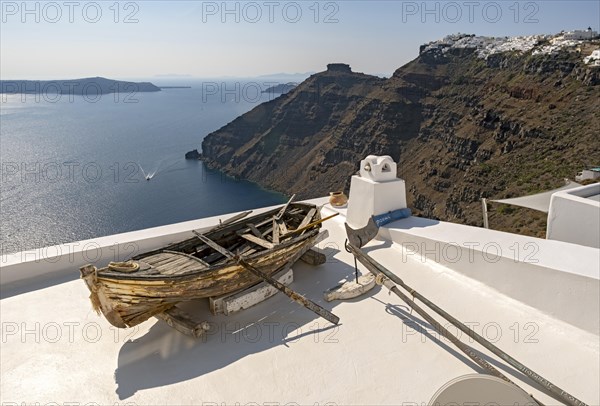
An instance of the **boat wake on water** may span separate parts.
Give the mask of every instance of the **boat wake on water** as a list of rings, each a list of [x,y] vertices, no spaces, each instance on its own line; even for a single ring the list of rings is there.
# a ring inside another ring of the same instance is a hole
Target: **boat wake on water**
[[[152,179],[155,175],[157,171],[155,171],[151,173],[146,173],[141,165],[142,164],[137,163],[137,164],[141,171],[144,178],[148,181]]]
[[[171,158],[169,164],[163,167],[164,162],[165,163],[166,159],[162,159],[158,164],[157,168],[153,171],[146,172],[140,163],[137,164],[141,172],[143,177],[148,181],[152,179],[159,173],[168,173],[174,171],[185,169],[184,167],[179,167],[176,165],[181,164],[181,160],[178,158]]]

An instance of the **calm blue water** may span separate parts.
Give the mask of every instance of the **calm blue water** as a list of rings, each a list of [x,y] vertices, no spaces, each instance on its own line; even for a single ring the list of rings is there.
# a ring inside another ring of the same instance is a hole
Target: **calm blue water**
[[[106,95],[94,103],[76,95],[71,101],[67,95],[54,102],[28,94],[24,103],[21,95],[1,95],[0,138],[1,179],[0,188],[0,242],[4,253],[91,238],[279,203],[285,200],[284,196],[262,189],[255,184],[234,180],[214,171],[207,171],[201,161],[184,161],[184,153],[200,146],[202,138],[274,95],[262,95],[259,100],[252,88],[222,95],[195,82],[192,89],[170,89],[155,93],[140,93],[125,101],[126,95]],[[146,181],[143,173],[155,173],[152,181]]]

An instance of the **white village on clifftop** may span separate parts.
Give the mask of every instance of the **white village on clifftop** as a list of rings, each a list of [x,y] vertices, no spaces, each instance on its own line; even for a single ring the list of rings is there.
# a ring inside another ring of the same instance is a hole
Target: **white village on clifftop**
[[[492,55],[511,51],[524,53],[531,51],[533,55],[553,54],[565,49],[574,50],[586,41],[598,39],[598,32],[589,28],[585,30],[576,30],[559,33],[555,35],[537,35],[506,37],[497,37],[477,36],[473,34],[453,34],[436,41],[429,42],[421,47],[421,53],[436,50],[446,53],[450,49],[474,49],[479,58],[486,59]],[[600,50],[594,50],[590,56],[585,57],[584,62],[595,66],[600,66]]]

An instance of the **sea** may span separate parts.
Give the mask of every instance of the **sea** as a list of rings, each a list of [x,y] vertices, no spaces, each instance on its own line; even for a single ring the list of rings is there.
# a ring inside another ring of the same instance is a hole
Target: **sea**
[[[282,203],[286,196],[206,168],[201,160],[184,160],[185,153],[194,149],[200,150],[203,137],[260,104],[280,95],[260,92],[263,83],[255,81],[179,80],[174,84],[191,86],[191,88],[171,88],[151,93],[126,93],[86,96],[48,94],[0,95],[0,241],[2,254],[88,239]],[[168,80],[152,81],[158,86],[172,85]]]

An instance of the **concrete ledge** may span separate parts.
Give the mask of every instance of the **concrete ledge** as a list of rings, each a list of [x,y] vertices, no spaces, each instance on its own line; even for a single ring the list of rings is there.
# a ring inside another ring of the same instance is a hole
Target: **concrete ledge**
[[[600,183],[597,183],[572,189],[567,191],[557,192],[552,195],[548,216],[547,231],[547,239],[552,240],[564,241],[596,248],[600,248],[600,201],[598,201],[598,195],[600,195]]]
[[[542,239],[414,217],[392,223],[380,230],[380,237],[401,245],[403,249],[402,262],[412,256],[423,262],[438,263],[481,282],[510,297],[541,310],[550,315],[597,335],[600,331],[600,251],[594,248],[556,241]]]

